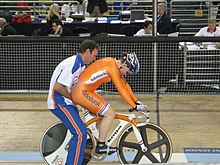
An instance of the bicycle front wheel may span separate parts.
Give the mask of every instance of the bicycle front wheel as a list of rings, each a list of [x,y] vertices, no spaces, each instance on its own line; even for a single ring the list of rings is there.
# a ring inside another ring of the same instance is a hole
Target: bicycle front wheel
[[[172,154],[172,144],[170,139],[167,133],[160,127],[152,123],[147,123],[149,124],[145,124],[138,126],[138,129],[139,127],[143,142],[148,149],[146,152],[143,152],[135,136],[132,126],[130,126],[124,130],[118,140],[118,144],[117,144],[119,148],[118,155],[119,161],[123,164],[136,164],[157,163],[164,163],[169,162],[170,159]]]

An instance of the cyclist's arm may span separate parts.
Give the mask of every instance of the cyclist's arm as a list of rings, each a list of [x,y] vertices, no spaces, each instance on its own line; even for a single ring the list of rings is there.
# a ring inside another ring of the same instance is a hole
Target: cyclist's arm
[[[108,73],[110,77],[118,91],[121,96],[131,107],[135,108],[136,106],[135,102],[132,97],[127,88],[126,87],[126,86],[123,80],[122,79],[121,75],[117,67],[111,67],[108,71]]]
[[[137,102],[138,100],[136,96],[134,94],[130,86],[122,76],[122,80],[124,81],[125,86],[128,91],[134,102]]]
[[[66,86],[60,83],[56,82],[53,89],[59,93],[63,96],[71,100],[72,100],[70,95],[68,91],[67,90]]]

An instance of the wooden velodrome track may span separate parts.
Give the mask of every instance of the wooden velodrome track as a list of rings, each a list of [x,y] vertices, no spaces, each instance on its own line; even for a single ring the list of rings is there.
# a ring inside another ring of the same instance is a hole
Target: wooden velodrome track
[[[220,148],[220,142],[219,138],[220,132],[220,95],[164,95],[166,94],[160,96],[160,120],[161,126],[167,131],[171,138],[173,145],[173,153],[182,153],[184,147],[213,148]],[[0,152],[39,152],[39,142],[42,135],[46,128],[58,120],[47,108],[46,102],[47,96],[46,94],[0,94]],[[111,104],[117,112],[123,112],[125,113],[128,107],[126,103],[117,95],[103,95]],[[152,109],[150,118],[151,122],[156,122],[156,115],[155,111],[156,107],[155,95],[138,95],[140,100]],[[27,165],[36,164],[43,165],[43,162],[19,162],[21,163],[13,162],[0,162],[0,164],[12,164]],[[90,164],[97,164],[96,162]]]

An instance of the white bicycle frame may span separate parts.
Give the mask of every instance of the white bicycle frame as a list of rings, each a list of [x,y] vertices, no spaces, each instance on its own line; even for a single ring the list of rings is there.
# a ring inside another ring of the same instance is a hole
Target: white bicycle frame
[[[145,123],[136,123],[136,117],[134,113],[132,112],[129,113],[131,114],[121,114],[117,113],[115,116],[115,119],[119,119],[119,122],[117,126],[107,140],[106,143],[109,146],[111,146],[124,129],[124,128],[130,124],[131,124],[136,138],[143,152],[145,152],[147,151],[147,147],[144,145],[142,137],[139,130],[138,126],[143,125],[144,125],[149,122],[149,109],[147,110],[148,114],[147,114],[143,112],[139,112],[141,113],[146,116],[147,116],[146,121]],[[90,129],[93,135],[96,139],[98,139],[99,133],[97,128],[96,127],[96,123],[94,120],[94,116],[89,113],[89,111],[83,108],[82,109],[82,110],[84,114],[86,126]]]
[[[130,124],[132,125],[134,132],[136,138],[143,152],[147,152],[147,147],[144,145],[138,126],[144,125],[149,122],[149,108],[147,112],[147,113],[140,111],[143,115],[147,117],[145,123],[136,123],[136,117],[134,113],[130,111],[130,114],[121,114],[117,113],[115,116],[115,119],[119,119],[119,123],[107,140],[107,146],[111,146],[113,143],[126,127]],[[62,144],[56,151],[49,155],[44,157],[44,158],[49,164],[50,165],[55,165],[59,164],[61,165],[65,163],[68,152],[68,150],[69,142],[72,136],[69,130],[67,130],[67,133],[65,139]],[[99,134],[98,130],[96,126],[96,121],[100,121],[101,116],[96,116],[92,115],[89,111],[83,108],[82,109],[85,119],[85,123],[92,133],[93,142],[96,143],[94,136],[97,140],[99,135]],[[54,124],[55,125],[58,123]]]

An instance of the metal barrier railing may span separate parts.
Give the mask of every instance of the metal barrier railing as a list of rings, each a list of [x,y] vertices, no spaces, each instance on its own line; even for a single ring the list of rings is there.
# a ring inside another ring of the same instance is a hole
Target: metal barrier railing
[[[77,10],[78,13],[89,14],[87,13],[86,13],[87,1],[83,1],[81,5],[78,1],[72,1],[68,0],[64,1],[35,1],[37,0],[32,1],[28,0],[30,1],[25,1],[22,3],[28,3],[28,6],[17,6],[17,2],[18,3],[22,1],[0,1],[0,12],[4,12],[5,10],[10,11],[14,16],[16,12],[20,11],[24,11],[29,14],[35,16],[33,17],[37,18],[39,14],[47,14],[50,4],[54,3],[58,3],[61,8],[63,4],[76,4]],[[121,1],[117,1],[107,0],[107,2],[109,10],[109,16],[118,16],[119,12],[122,10],[134,10],[132,9],[139,10],[144,10],[147,16],[152,17],[153,10],[152,1],[153,0],[140,0],[132,1],[126,0],[122,2]],[[168,3],[164,0],[158,0],[158,2],[163,2]]]

